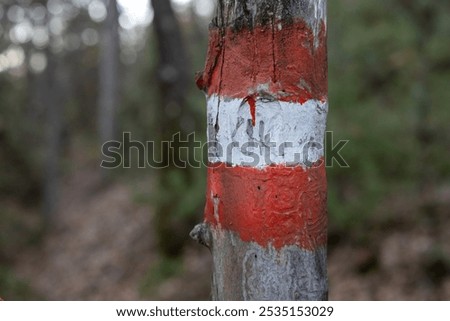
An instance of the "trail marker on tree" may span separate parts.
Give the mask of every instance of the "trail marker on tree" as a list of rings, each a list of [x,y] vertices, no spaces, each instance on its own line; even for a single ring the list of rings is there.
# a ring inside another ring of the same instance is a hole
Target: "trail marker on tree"
[[[209,151],[209,162],[204,223],[195,227],[190,235],[211,249],[214,265],[212,295],[214,300],[326,300],[328,291],[326,265],[327,220],[326,207],[326,181],[323,142],[328,108],[327,89],[326,0],[219,0],[217,14],[210,27],[209,46],[205,70],[197,76],[197,85],[206,92]]]

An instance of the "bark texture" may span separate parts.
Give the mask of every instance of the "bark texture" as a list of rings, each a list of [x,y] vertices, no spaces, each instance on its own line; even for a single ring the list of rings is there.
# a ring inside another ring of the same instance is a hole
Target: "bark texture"
[[[193,238],[210,248],[214,262],[212,296],[214,300],[326,300],[328,291],[326,265],[327,216],[326,211],[326,183],[323,141],[327,110],[326,0],[220,0],[217,13],[210,27],[210,40],[205,71],[197,75],[197,84],[208,96],[208,140],[210,145],[207,194],[205,221],[190,232]]]

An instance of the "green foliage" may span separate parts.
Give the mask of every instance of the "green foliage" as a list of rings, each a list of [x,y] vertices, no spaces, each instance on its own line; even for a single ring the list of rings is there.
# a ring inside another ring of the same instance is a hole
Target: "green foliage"
[[[150,295],[155,287],[156,287],[168,279],[173,277],[181,273],[183,266],[180,258],[172,258],[162,257],[155,265],[150,268],[141,284],[140,291],[143,296]]]
[[[17,278],[11,270],[5,267],[0,265],[0,283],[1,295],[4,300],[12,301],[34,300],[40,300],[41,298],[33,292],[29,285],[25,282]]]
[[[18,80],[12,80],[0,74],[0,168],[9,169],[2,171],[0,178],[0,197],[6,195],[14,197],[26,203],[34,203],[39,196],[40,189],[39,182],[39,155],[36,148],[38,135],[31,121],[27,116],[25,95],[26,87],[25,82]]]
[[[189,133],[195,133],[197,140],[205,141],[206,126],[205,105],[204,95],[195,86],[192,74],[192,82],[186,85],[188,89],[187,100],[183,108],[189,109],[189,128],[183,128],[176,117],[170,125],[174,132],[169,133],[167,128],[160,128],[161,124],[158,123],[159,115],[165,112],[158,89],[156,72],[157,68],[157,44],[151,27],[148,36],[149,40],[146,52],[142,57],[134,77],[127,82],[124,106],[121,111],[122,130],[131,132],[133,140],[146,141],[154,141],[156,150],[154,152],[157,160],[162,160],[159,142],[161,131],[165,131],[168,138],[180,131],[182,140],[186,140]],[[159,243],[168,244],[172,242],[179,248],[179,242],[184,242],[188,237],[188,232],[196,221],[201,220],[201,212],[204,202],[206,175],[205,168],[193,168],[189,166],[187,168],[143,169],[136,169],[126,170],[126,176],[145,177],[155,185],[150,194],[148,190],[136,190],[134,194],[135,201],[152,205],[157,213],[156,217]],[[191,51],[196,69],[202,69],[197,66],[204,63],[203,57],[199,59],[199,52],[206,50],[199,42],[191,42],[187,49]],[[201,149],[190,148],[188,154],[184,149],[179,153],[182,161],[202,159]],[[188,27],[186,37],[192,37],[192,31]]]
[[[342,154],[351,167],[347,169],[334,167],[328,169],[329,193],[329,204],[332,226],[355,228],[381,211],[390,212],[390,208],[382,208],[391,195],[401,197],[417,189],[418,179],[424,167],[423,160],[424,151],[417,139],[417,127],[423,122],[428,122],[434,133],[427,147],[427,167],[433,169],[436,187],[449,178],[448,159],[448,126],[450,115],[441,104],[450,99],[448,89],[450,48],[444,38],[449,29],[448,15],[450,11],[448,5],[439,6],[429,2],[411,1],[404,7],[402,1],[349,1],[329,2],[329,88],[330,109],[328,129],[335,133],[335,139],[350,139]],[[418,49],[424,26],[420,16],[426,3],[431,11],[433,33],[425,39],[422,54]],[[427,85],[429,119],[421,118],[418,107],[417,92]],[[422,59],[429,61],[430,69],[428,75],[430,81],[421,83],[417,76]],[[447,65],[444,69],[434,67],[439,65]]]
[[[0,203],[0,296],[6,300],[39,300],[40,298],[36,295],[25,281],[18,278],[8,266],[9,261],[14,260],[15,256],[25,248],[38,243],[41,237],[40,223],[38,217],[32,213],[24,216],[24,209],[8,204]]]

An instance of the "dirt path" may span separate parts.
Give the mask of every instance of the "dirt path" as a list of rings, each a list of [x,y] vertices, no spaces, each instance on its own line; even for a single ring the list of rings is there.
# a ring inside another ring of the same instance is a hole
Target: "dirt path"
[[[28,250],[20,255],[15,268],[18,275],[30,282],[31,287],[46,299],[53,300],[93,300],[97,299],[108,300],[139,300],[138,284],[154,258],[154,241],[149,227],[151,226],[151,214],[149,208],[133,204],[130,189],[123,185],[115,184],[100,188],[100,174],[91,170],[82,170],[67,178],[62,191],[61,206],[55,218],[55,225],[40,248]]]

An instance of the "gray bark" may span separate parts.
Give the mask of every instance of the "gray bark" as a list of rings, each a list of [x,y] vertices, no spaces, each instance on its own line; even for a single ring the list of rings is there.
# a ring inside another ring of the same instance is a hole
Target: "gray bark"
[[[271,301],[282,300],[327,300],[328,290],[326,264],[326,247],[321,247],[313,251],[301,249],[296,246],[285,246],[280,251],[270,246],[263,247],[253,242],[243,242],[234,232],[215,229],[203,224],[198,224],[191,233],[191,237],[211,250],[213,258],[212,300],[267,300]]]

